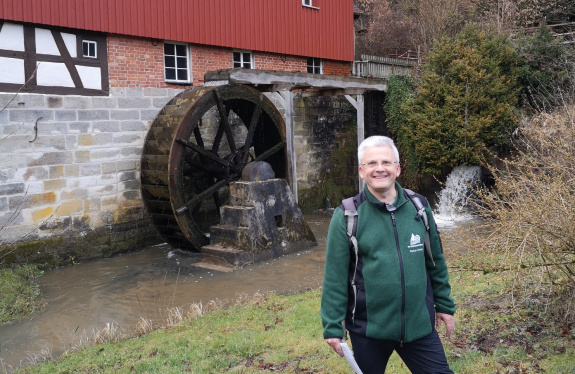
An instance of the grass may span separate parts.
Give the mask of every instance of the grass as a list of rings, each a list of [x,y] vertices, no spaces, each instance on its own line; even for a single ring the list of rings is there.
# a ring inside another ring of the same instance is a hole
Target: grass
[[[138,329],[129,338],[117,336],[117,330],[107,325],[93,341],[61,356],[38,365],[19,369],[18,373],[257,373],[264,371],[290,373],[349,373],[346,363],[331,351],[320,336],[322,330],[319,315],[321,289],[303,293],[284,295],[270,294],[239,298],[234,306],[223,309],[216,303],[204,306],[194,305],[188,310],[178,310],[172,323],[153,331]],[[512,275],[505,273],[487,273],[454,269],[452,273],[453,294],[458,306],[456,332],[452,341],[444,339],[446,354],[455,373],[573,373],[575,369],[575,342],[573,333],[547,323],[544,306],[535,302],[521,304],[519,308],[507,294]],[[388,373],[410,373],[395,354],[388,365]]]
[[[0,269],[0,325],[2,325],[15,322],[23,317],[31,314],[41,307],[40,293],[35,280],[43,272],[34,265],[25,265],[17,267]]]

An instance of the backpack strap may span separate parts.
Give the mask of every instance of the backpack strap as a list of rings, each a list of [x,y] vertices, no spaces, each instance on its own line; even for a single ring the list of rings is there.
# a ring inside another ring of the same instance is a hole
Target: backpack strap
[[[435,267],[435,264],[431,250],[430,245],[429,228],[430,230],[429,221],[426,213],[426,209],[418,195],[410,189],[403,188],[407,196],[413,203],[417,211],[418,216],[424,224],[426,230],[425,235],[425,240],[424,244],[425,250],[429,258]]]
[[[346,231],[349,241],[349,245],[350,249],[353,249],[355,256],[355,266],[353,275],[350,281],[353,290],[354,296],[354,306],[352,312],[352,323],[354,320],[355,312],[357,301],[357,293],[356,278],[358,262],[358,244],[357,240],[355,236],[357,229],[357,225],[358,215],[353,197],[342,200],[342,204],[344,208],[344,214],[346,218],[346,225],[347,223]]]

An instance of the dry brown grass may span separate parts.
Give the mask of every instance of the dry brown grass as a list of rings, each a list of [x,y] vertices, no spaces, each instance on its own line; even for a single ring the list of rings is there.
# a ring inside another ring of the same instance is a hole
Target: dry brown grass
[[[490,260],[471,264],[475,268],[480,267],[484,272],[499,271],[511,271],[515,273],[513,295],[521,295],[521,300],[540,300],[543,310],[562,323],[572,324],[575,319],[575,307],[572,303],[575,296],[575,213],[575,106],[569,106],[550,114],[541,114],[523,122],[516,137],[517,150],[514,157],[500,161],[498,167],[491,170],[495,179],[495,190],[481,191],[478,203],[478,210],[486,224],[478,229],[488,234],[474,238],[473,248],[482,248],[490,254]]]

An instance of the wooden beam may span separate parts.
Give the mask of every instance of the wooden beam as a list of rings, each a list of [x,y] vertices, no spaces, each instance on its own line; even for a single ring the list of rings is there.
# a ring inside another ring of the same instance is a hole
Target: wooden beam
[[[304,73],[298,72],[286,72],[236,68],[209,72],[204,75],[204,82],[215,81],[223,81],[227,80],[231,83],[254,85],[254,87],[275,85],[279,88],[282,85],[289,85],[291,89],[326,89],[331,90],[340,89],[344,90],[385,91],[387,88],[387,81],[383,79],[373,79],[343,76]]]

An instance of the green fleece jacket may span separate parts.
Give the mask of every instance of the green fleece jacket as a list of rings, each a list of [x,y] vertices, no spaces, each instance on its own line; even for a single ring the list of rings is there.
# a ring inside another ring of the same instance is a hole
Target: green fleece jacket
[[[359,263],[356,277],[357,289],[357,302],[354,297],[350,282],[356,263],[346,233],[346,221],[342,205],[335,210],[328,231],[325,266],[321,304],[321,315],[325,338],[343,338],[342,321],[346,320],[346,329],[373,338],[409,342],[428,335],[433,331],[434,311],[450,314],[455,314],[455,306],[450,294],[450,287],[447,268],[438,231],[430,207],[426,208],[430,226],[429,234],[434,263],[426,257],[424,248],[425,228],[418,216],[414,204],[406,197],[400,185],[396,182],[397,197],[391,208],[380,202],[365,188],[363,193],[359,195],[358,218],[356,235],[359,245]]]

